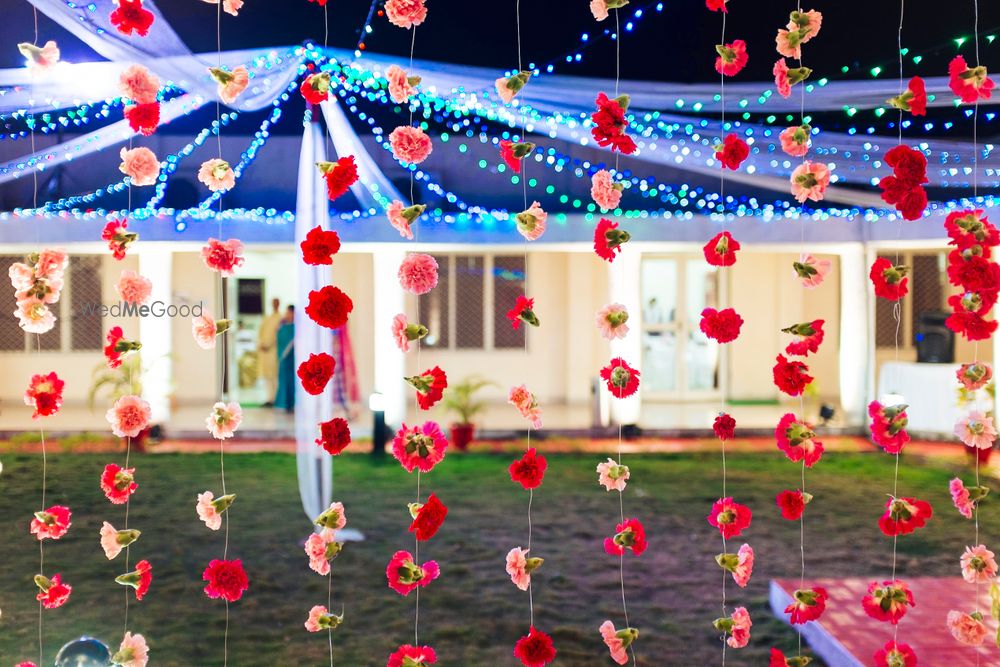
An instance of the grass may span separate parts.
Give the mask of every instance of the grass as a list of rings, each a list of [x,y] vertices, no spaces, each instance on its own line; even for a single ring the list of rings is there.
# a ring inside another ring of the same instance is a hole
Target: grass
[[[421,601],[420,640],[437,648],[441,667],[515,665],[510,649],[528,625],[528,598],[511,585],[502,565],[508,549],[526,542],[526,493],[509,481],[507,455],[452,455],[424,479],[424,493],[435,491],[451,509],[439,536],[421,546],[421,557],[440,562],[443,577],[424,590]],[[625,559],[631,621],[642,632],[637,647],[640,666],[717,664],[721,649],[710,622],[720,614],[721,572],[712,560],[722,544],[704,518],[721,488],[718,454],[629,456],[633,479],[625,496],[625,513],[642,518],[651,544],[643,557]],[[326,602],[326,580],[310,571],[300,544],[311,529],[299,503],[293,456],[265,454],[230,456],[226,462],[228,488],[239,496],[231,511],[230,556],[244,559],[252,585],[245,598],[231,607],[229,665],[241,667],[327,664],[326,635],[308,635],[301,626],[311,605]],[[152,561],[155,577],[148,599],[131,607],[129,628],[148,636],[155,666],[221,666],[224,603],[204,598],[200,574],[209,560],[221,556],[224,535],[207,530],[193,511],[197,492],[218,488],[218,458],[210,455],[136,455],[133,460],[140,485],[131,508],[130,525],[144,531],[131,556]],[[614,532],[618,500],[596,484],[595,455],[552,455],[546,480],[534,497],[534,554],[546,558],[534,584],[535,624],[552,635],[559,652],[558,664],[579,667],[611,665],[596,628],[607,617],[622,627],[617,560],[602,553],[601,540]],[[384,567],[393,551],[413,547],[406,504],[414,498],[415,480],[391,460],[375,466],[366,457],[350,456],[336,460],[335,498],[345,503],[350,526],[364,530],[368,541],[349,544],[334,564],[334,611],[346,610],[345,624],[333,634],[338,665],[381,666],[397,644],[413,641],[414,596],[401,598],[386,587]],[[85,633],[117,643],[123,628],[124,592],[112,579],[124,569],[123,557],[108,563],[99,547],[98,532],[103,519],[121,527],[124,508],[108,504],[98,486],[100,471],[113,458],[86,454],[50,456],[48,501],[73,508],[73,527],[64,539],[46,544],[46,573],[61,572],[75,590],[66,607],[44,613],[47,662],[64,641]],[[816,498],[807,515],[808,576],[888,576],[891,543],[875,526],[891,482],[892,460],[885,456],[834,454],[808,473],[808,486]],[[793,651],[797,635],[766,611],[768,579],[799,576],[798,524],[782,521],[772,498],[780,489],[798,487],[798,467],[775,455],[731,455],[728,491],[756,512],[746,537],[757,552],[757,569],[747,590],[729,586],[730,603],[748,606],[754,619],[751,646],[728,655],[730,665],[764,665],[770,645]],[[37,658],[37,610],[31,578],[38,568],[38,548],[26,527],[39,501],[40,457],[7,454],[0,483],[0,558],[5,574],[0,580],[0,663]],[[930,500],[938,513],[926,529],[900,540],[899,576],[956,575],[958,554],[972,530],[951,508],[946,484],[956,470],[908,459],[901,469],[900,492]],[[996,513],[983,516],[983,532],[988,535],[1000,529]]]

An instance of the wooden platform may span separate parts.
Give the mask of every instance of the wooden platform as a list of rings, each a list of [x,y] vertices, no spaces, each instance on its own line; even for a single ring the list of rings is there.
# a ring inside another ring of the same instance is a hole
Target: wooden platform
[[[946,615],[952,609],[969,612],[974,610],[976,586],[958,578],[919,578],[905,579],[914,594],[915,605],[899,624],[898,641],[910,645],[916,653],[921,667],[976,667],[979,653],[979,667],[1000,667],[1000,650],[990,636],[981,648],[965,646],[954,639],[946,626]],[[820,621],[797,626],[812,649],[830,667],[866,667],[872,665],[872,655],[894,636],[892,624],[874,620],[865,614],[860,602],[873,578],[806,580],[805,587],[821,586],[827,589],[829,597],[826,611]],[[770,581],[770,606],[777,617],[787,620],[784,610],[791,600],[793,592],[799,587],[799,580],[780,579]],[[983,583],[979,588],[979,608],[989,618],[989,585]],[[995,634],[996,622],[988,618],[987,625]]]

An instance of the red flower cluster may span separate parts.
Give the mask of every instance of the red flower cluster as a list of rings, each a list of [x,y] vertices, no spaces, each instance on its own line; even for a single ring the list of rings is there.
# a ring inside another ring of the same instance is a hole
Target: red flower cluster
[[[879,519],[878,524],[881,531],[886,535],[890,537],[912,533],[917,529],[923,527],[932,516],[933,512],[931,505],[927,502],[910,497],[902,497],[900,498],[890,498],[886,505],[886,511]]]
[[[307,103],[316,105],[328,99],[331,86],[331,78],[329,73],[322,72],[309,75],[304,80],[300,87],[300,92]]]
[[[911,439],[906,429],[908,419],[906,411],[907,405],[899,405],[886,407],[877,401],[872,401],[868,407],[868,412],[871,419],[870,429],[873,441],[890,454],[898,454]]]
[[[807,356],[811,353],[816,353],[824,339],[824,332],[823,327],[825,320],[818,319],[808,323],[798,323],[789,327],[782,329],[782,333],[788,333],[797,336],[797,340],[791,342],[786,346],[785,351],[789,356]]]
[[[351,434],[348,423],[345,419],[338,417],[319,424],[320,432],[320,438],[315,440],[316,444],[320,446],[331,455],[339,455],[351,442]]]
[[[547,466],[547,462],[544,456],[537,454],[537,449],[533,447],[528,449],[521,458],[511,463],[509,470],[512,481],[518,483],[525,489],[531,489],[538,488],[542,483]]]
[[[156,16],[142,6],[142,0],[117,0],[118,6],[110,15],[109,19],[111,24],[117,28],[123,34],[129,36],[134,32],[143,37],[147,36],[149,30]]]
[[[138,239],[138,234],[133,232],[127,232],[127,220],[123,219],[113,219],[107,223],[102,232],[102,239],[108,242],[109,248],[112,252],[114,259],[121,260],[125,258],[127,246]]]
[[[625,154],[631,154],[635,152],[637,147],[634,141],[626,133],[628,123],[625,114],[630,99],[626,94],[610,100],[605,93],[601,92],[596,99],[597,111],[592,114],[591,118],[595,125],[591,130],[593,136],[599,145],[603,147],[610,147],[612,151],[619,151]]]
[[[706,308],[701,312],[700,330],[708,337],[713,339],[722,344],[732,342],[739,337],[741,327],[744,322],[743,318],[732,308],[727,308],[721,311],[711,308]]]
[[[323,352],[318,354],[311,353],[306,361],[302,362],[297,369],[297,374],[305,391],[313,396],[322,394],[334,373],[336,361],[330,354]]]
[[[426,502],[417,509],[408,532],[414,533],[417,541],[427,541],[435,535],[443,523],[448,513],[448,509],[435,494],[431,493]]]
[[[58,540],[67,533],[71,525],[71,512],[68,507],[56,505],[35,513],[30,523],[30,532],[40,541],[44,539],[51,539]]]
[[[160,103],[155,101],[153,102],[129,105],[124,108],[124,116],[133,131],[138,132],[145,136],[151,136],[156,130],[159,124],[160,118]]]
[[[100,485],[108,500],[114,504],[124,504],[137,489],[138,485],[134,480],[135,468],[122,468],[114,463],[106,465],[101,477]]]
[[[742,163],[749,155],[749,147],[747,143],[734,133],[726,135],[721,145],[716,145],[715,150],[715,158],[720,161],[723,168],[727,168],[733,170],[737,170]]]
[[[800,519],[804,513],[805,507],[812,496],[804,493],[800,490],[782,490],[776,497],[776,503],[779,508],[783,518],[792,521]]]
[[[728,231],[723,231],[712,238],[703,248],[703,253],[706,260],[711,266],[732,266],[736,261],[736,253],[741,247],[738,241],[736,241]]]
[[[307,265],[332,265],[332,256],[339,252],[341,244],[337,231],[327,231],[318,226],[309,231],[304,239],[300,244],[303,260]]]
[[[819,619],[825,610],[825,604],[828,597],[827,591],[819,586],[811,589],[800,589],[794,592],[794,601],[785,608],[785,613],[790,614],[790,623],[794,625],[807,623]]]
[[[615,536],[604,540],[604,550],[610,555],[622,556],[626,549],[632,551],[633,555],[638,556],[642,554],[648,546],[644,527],[638,519],[630,518],[618,523],[616,528],[617,532]]]
[[[926,174],[927,161],[923,153],[899,144],[885,154],[885,161],[893,170],[893,175],[882,178],[879,183],[884,201],[895,206],[905,220],[917,220],[922,216],[928,202],[927,194],[922,185],[928,182]]]
[[[24,400],[25,404],[34,408],[33,419],[56,414],[62,405],[62,396],[65,383],[54,371],[45,375],[41,374],[36,374],[31,377],[29,385],[24,394]]]
[[[949,87],[963,102],[968,104],[975,103],[979,98],[990,99],[994,83],[987,75],[987,69],[983,66],[978,66],[974,68],[969,68],[963,56],[958,55],[949,64]]]
[[[67,584],[62,583],[60,574],[54,574],[50,580],[42,575],[35,575],[35,582],[40,591],[36,596],[36,599],[41,602],[44,609],[53,609],[63,606],[68,600],[72,591],[72,587]]]
[[[713,505],[707,519],[710,524],[718,529],[721,535],[726,539],[730,539],[739,535],[750,526],[752,519],[752,513],[749,507],[735,502],[730,496],[716,501]]]
[[[634,395],[638,389],[640,381],[640,372],[632,368],[621,358],[614,358],[608,365],[601,369],[600,376],[606,383],[608,390],[616,397],[621,399]]]
[[[862,599],[862,606],[867,615],[874,619],[896,625],[905,615],[910,607],[916,607],[912,593],[903,581],[897,580],[893,581],[885,581],[881,584],[876,581],[870,583],[866,594]]]
[[[521,321],[537,327],[540,323],[538,318],[533,311],[534,299],[523,295],[519,295],[513,308],[507,312],[507,317],[514,329],[519,329]]]
[[[230,602],[238,601],[249,587],[248,577],[240,560],[220,560],[216,559],[211,561],[203,573],[203,580],[208,582],[203,590],[207,596],[212,599],[222,598]]]
[[[814,378],[808,374],[808,367],[802,362],[795,360],[789,360],[783,355],[779,354],[776,358],[776,363],[773,369],[773,381],[779,390],[791,396],[799,396],[805,388]]]
[[[346,324],[354,306],[350,297],[336,286],[327,285],[318,290],[314,290],[309,293],[309,300],[304,312],[318,325],[332,329],[336,329]]]
[[[997,322],[984,319],[996,304],[1000,290],[1000,266],[992,260],[993,248],[1000,244],[1000,234],[982,214],[982,210],[968,210],[951,213],[946,220],[945,228],[950,238],[950,244],[957,247],[948,254],[947,275],[951,284],[962,289],[962,293],[949,296],[948,303],[953,312],[946,320],[946,326],[970,340],[983,340],[991,337],[997,327]]]
[[[594,248],[597,255],[608,262],[613,262],[616,256],[616,252],[621,252],[623,244],[627,242],[631,239],[631,235],[626,231],[618,229],[618,224],[606,218],[601,218],[595,229],[594,238]]]
[[[715,47],[718,54],[715,63],[715,68],[718,73],[727,76],[734,76],[740,72],[748,64],[748,57],[745,40],[735,40],[729,44],[719,44]]]
[[[318,166],[326,181],[329,201],[333,201],[347,192],[352,185],[358,181],[359,176],[354,155],[339,158],[337,162],[320,162]]]
[[[551,637],[545,633],[537,630],[532,626],[529,630],[529,634],[519,639],[515,645],[514,654],[521,662],[524,667],[543,667],[555,660],[556,652]]]
[[[715,434],[720,440],[724,441],[732,439],[735,433],[736,421],[732,416],[726,413],[721,413],[715,417],[713,425],[713,430]]]
[[[880,256],[873,262],[869,276],[874,288],[876,296],[896,302],[908,293],[908,279],[906,275],[909,269],[903,265],[893,265],[889,259]]]
[[[406,378],[407,382],[416,389],[419,407],[423,410],[428,410],[443,398],[443,391],[448,387],[447,375],[440,367],[436,366],[419,375]]]

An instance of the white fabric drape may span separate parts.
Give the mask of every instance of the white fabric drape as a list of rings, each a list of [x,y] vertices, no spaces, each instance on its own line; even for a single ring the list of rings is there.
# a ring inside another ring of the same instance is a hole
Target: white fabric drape
[[[313,396],[304,391],[300,383],[296,381],[295,410],[296,456],[300,495],[305,513],[313,519],[329,506],[332,496],[332,458],[314,442],[318,434],[318,424],[332,418],[333,394],[331,382],[321,395]],[[323,129],[318,122],[308,122],[304,129],[299,163],[295,233],[295,252],[308,232],[317,225],[329,230],[329,205],[324,181],[314,163],[326,160]],[[295,317],[295,368],[312,354],[332,353],[333,339],[330,331],[314,323],[304,312],[309,292],[329,284],[329,267],[308,265],[298,261],[298,296]]]

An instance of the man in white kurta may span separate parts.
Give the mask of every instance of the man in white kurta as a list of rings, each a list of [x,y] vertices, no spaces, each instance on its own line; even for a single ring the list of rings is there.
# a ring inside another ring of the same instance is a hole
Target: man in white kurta
[[[273,404],[277,388],[278,354],[276,347],[276,335],[282,319],[282,314],[280,310],[280,300],[275,297],[272,301],[272,312],[264,317],[261,322],[258,334],[258,356],[260,367],[260,372],[267,385],[267,405]]]

